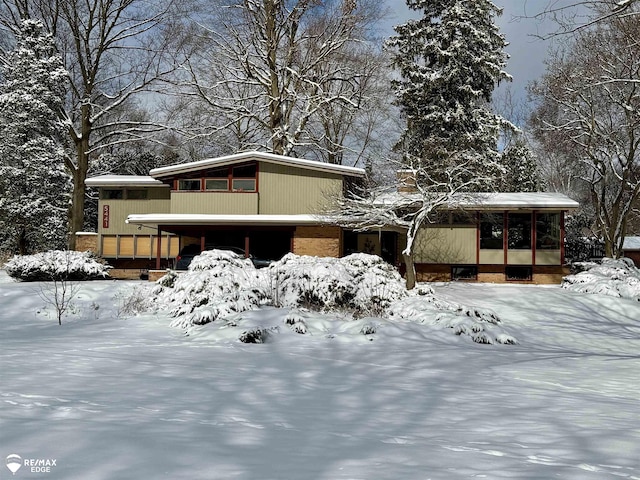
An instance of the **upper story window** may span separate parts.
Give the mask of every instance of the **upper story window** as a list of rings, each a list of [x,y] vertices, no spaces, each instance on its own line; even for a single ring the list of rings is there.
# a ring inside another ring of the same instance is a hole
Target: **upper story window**
[[[177,190],[186,191],[233,192],[253,192],[257,191],[257,164],[246,164],[246,165],[222,167],[204,172],[202,179],[190,178],[192,179],[178,179]]]
[[[148,197],[148,190],[144,189],[127,189],[126,191],[126,195],[127,199],[132,199],[138,200],[147,199]]]
[[[201,183],[200,179],[179,179],[178,182],[178,190],[193,191],[201,191]]]
[[[503,243],[504,215],[501,213],[482,213],[480,217],[480,249],[503,249]]]
[[[256,191],[256,177],[257,169],[255,164],[240,166],[232,168],[232,191],[247,191],[249,192]]]
[[[102,199],[107,200],[115,200],[124,199],[124,190],[122,189],[103,189],[102,192]]]

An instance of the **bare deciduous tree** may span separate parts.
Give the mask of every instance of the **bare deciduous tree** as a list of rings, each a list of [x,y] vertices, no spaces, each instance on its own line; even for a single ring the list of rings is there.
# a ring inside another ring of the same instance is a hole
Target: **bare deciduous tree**
[[[478,185],[484,185],[493,179],[480,176],[470,177],[469,172],[473,165],[461,163],[453,164],[445,170],[437,172],[437,177],[432,175],[431,169],[419,158],[414,158],[412,163],[406,164],[412,157],[406,157],[401,165],[399,189],[398,185],[378,187],[364,192],[354,193],[335,199],[326,213],[332,221],[344,227],[359,231],[382,230],[393,231],[406,235],[407,242],[402,254],[406,269],[406,281],[408,290],[414,288],[416,282],[415,259],[416,239],[421,229],[436,221],[438,211],[462,209],[472,199],[476,203],[482,198],[482,194],[469,192],[477,191]],[[451,155],[460,158],[456,151]]]
[[[634,205],[640,198],[640,49],[640,25],[633,15],[613,17],[597,23],[587,30],[576,32],[572,42],[553,56],[548,65],[546,74],[530,89],[540,102],[532,121],[536,136],[546,150],[555,154],[562,153],[564,158],[573,163],[576,176],[588,190],[595,213],[595,220],[605,243],[606,256],[619,257],[629,218]],[[629,12],[638,11],[631,5]]]
[[[201,22],[200,53],[190,58],[188,86],[198,108],[206,107],[211,122],[199,126],[202,135],[226,135],[232,150],[260,149],[286,155],[314,152],[329,162],[340,163],[345,152],[349,152],[347,137],[360,109],[378,95],[380,83],[374,82],[384,68],[384,57],[368,39],[371,35],[368,30],[373,29],[383,13],[380,2],[344,0],[332,2],[269,0],[242,0],[217,10]],[[357,155],[362,151],[352,146]]]
[[[74,152],[65,164],[73,178],[73,193],[70,214],[70,247],[74,248],[75,240],[73,232],[82,230],[84,218],[85,184],[90,162],[104,147],[152,135],[165,127],[159,118],[152,120],[123,116],[127,106],[160,87],[163,79],[178,68],[180,61],[175,55],[179,42],[179,29],[168,25],[173,18],[183,18],[175,12],[179,2],[167,0],[3,0],[0,6],[0,21],[4,27],[14,31],[23,18],[40,19],[55,37],[57,46],[70,77],[70,90],[65,109],[58,113],[68,126],[70,145]]]

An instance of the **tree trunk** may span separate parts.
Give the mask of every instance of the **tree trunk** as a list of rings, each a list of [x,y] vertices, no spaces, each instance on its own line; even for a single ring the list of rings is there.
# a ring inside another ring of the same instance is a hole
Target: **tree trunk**
[[[75,250],[76,242],[76,233],[84,230],[84,216],[85,198],[86,190],[85,181],[87,177],[89,162],[89,156],[88,152],[90,147],[89,139],[92,131],[92,126],[90,117],[91,111],[89,105],[82,105],[82,128],[80,136],[75,136],[72,132],[72,137],[76,147],[76,159],[77,163],[72,170],[73,182],[72,204],[70,208],[69,229],[69,235],[68,246],[69,250]]]
[[[414,261],[412,255],[407,255],[403,253],[402,255],[406,268],[406,287],[409,291],[415,288],[416,282],[416,274]]]

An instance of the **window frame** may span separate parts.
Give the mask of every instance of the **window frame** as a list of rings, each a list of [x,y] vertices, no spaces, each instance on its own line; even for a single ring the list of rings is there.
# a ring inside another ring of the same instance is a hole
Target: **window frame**
[[[193,192],[202,191],[202,178],[195,178],[189,177],[191,178],[181,178],[177,179],[177,190],[183,192]],[[199,188],[197,189],[193,189],[181,188],[181,182],[196,182],[196,180],[199,184]]]
[[[479,225],[480,242],[479,247],[482,250],[504,250],[504,238],[505,233],[504,224],[504,212],[480,212]],[[485,231],[484,227],[488,225],[491,229],[491,236],[488,238],[484,235]],[[499,237],[495,236],[496,230],[499,230]],[[493,220],[486,220],[487,217],[495,219]],[[490,242],[488,246],[486,242]]]
[[[533,280],[533,267],[528,265],[505,265],[505,280],[508,282],[529,282]],[[513,273],[518,272],[526,272],[526,275],[516,275]]]
[[[538,212],[536,215],[535,227],[536,239],[536,250],[560,250],[561,238],[561,216],[560,212]],[[541,219],[545,217],[555,217],[554,222],[543,222]],[[550,239],[550,243],[546,243],[546,239]],[[544,231],[540,228],[541,224],[544,228]]]
[[[259,164],[256,161],[251,163],[236,165],[233,164],[202,171],[200,177],[194,177],[174,178],[174,191],[183,192],[188,192],[235,193],[258,193]],[[227,189],[214,189],[206,187],[208,181],[226,181]],[[180,188],[184,185],[183,182],[198,181],[200,186],[199,190]],[[253,176],[239,176],[246,174],[253,172]],[[241,175],[233,175],[236,171]]]
[[[478,277],[478,265],[451,265],[451,281],[477,281]],[[456,274],[456,271],[464,271],[469,270],[472,274],[469,276],[461,276],[458,274]]]
[[[228,192],[229,190],[229,178],[227,177],[205,177],[203,182],[204,186],[204,191],[209,192]],[[214,181],[225,182],[226,187],[223,189],[216,189],[208,188],[206,183],[210,181]]]
[[[508,250],[532,250],[533,246],[533,237],[532,233],[533,219],[532,211],[528,213],[509,213],[507,216],[507,246]],[[512,226],[512,222],[515,217],[523,217],[528,216],[528,221],[524,221],[522,226],[528,226],[528,228],[522,228],[522,243],[512,243],[512,239],[516,236],[511,233],[520,229],[520,222]],[[524,241],[528,239],[528,244]]]

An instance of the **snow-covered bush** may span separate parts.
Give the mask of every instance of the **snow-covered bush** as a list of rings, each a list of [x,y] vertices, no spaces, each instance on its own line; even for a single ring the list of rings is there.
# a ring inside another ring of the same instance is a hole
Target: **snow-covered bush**
[[[253,265],[251,261],[243,258],[231,251],[213,250],[203,252],[192,260],[187,272],[180,274],[170,272],[159,280],[152,293],[152,302],[156,307],[169,309],[172,316],[177,317],[171,325],[183,328],[209,323],[227,315],[257,308],[269,298],[269,293],[262,275]]]
[[[600,264],[593,263],[584,265],[585,270],[574,275],[570,275],[564,278],[561,286],[566,289],[579,292],[602,294],[617,297],[628,298],[640,301],[640,270],[636,267],[631,259],[625,258],[616,259],[603,258]]]
[[[349,341],[373,341],[380,336],[394,338],[404,333],[427,337],[434,326],[458,335],[467,335],[475,342],[513,344],[517,341],[498,327],[500,320],[492,312],[462,306],[438,299],[429,285],[420,285],[409,295],[397,270],[375,255],[356,254],[341,258],[322,258],[289,254],[267,268],[257,270],[251,262],[232,252],[212,250],[204,252],[193,260],[187,272],[181,273],[170,272],[156,283],[149,298],[149,305],[166,310],[175,318],[171,325],[189,330],[192,335],[210,335],[218,341],[264,343],[280,337],[337,339]],[[268,305],[279,307],[257,313],[251,311]],[[205,330],[190,327],[215,322]]]
[[[439,299],[435,295],[426,293],[421,295],[414,295],[395,303],[390,310],[390,319],[407,321],[430,325],[438,327],[452,329],[456,335],[468,335],[475,343],[488,344],[514,344],[518,343],[516,339],[499,328],[500,321],[496,314],[488,310],[483,310],[476,308],[472,308]]]
[[[67,280],[72,281],[102,279],[109,278],[109,266],[91,252],[84,252],[52,250],[32,255],[17,255],[11,258],[5,265],[5,269],[8,275],[20,281],[36,281]]]
[[[352,311],[358,315],[379,315],[384,313],[391,303],[407,295],[403,280],[395,268],[376,256],[359,253],[340,258],[323,258],[288,254],[279,261],[271,265],[268,270],[272,282],[274,301],[278,306],[303,307],[319,310],[343,310]]]

